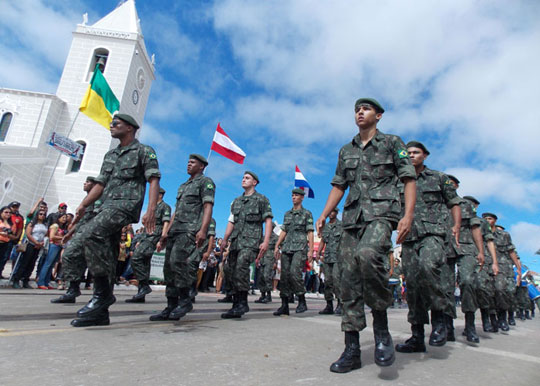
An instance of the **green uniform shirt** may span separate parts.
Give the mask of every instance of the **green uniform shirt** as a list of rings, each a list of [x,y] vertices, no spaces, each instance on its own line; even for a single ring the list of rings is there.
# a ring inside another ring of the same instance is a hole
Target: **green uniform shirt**
[[[484,249],[485,261],[484,265],[487,266],[489,275],[493,273],[492,267],[493,259],[487,247],[488,241],[494,241],[494,235],[487,221],[483,218],[479,218],[481,223],[480,228],[482,233],[484,244]]]
[[[179,187],[177,194],[177,198],[173,223],[169,231],[173,233],[181,233],[190,232],[194,233],[198,232],[202,225],[203,209],[205,203],[209,203],[214,204],[215,190],[215,185],[212,179],[200,174],[195,177],[189,179]]]
[[[286,253],[290,253],[303,250],[307,248],[308,244],[307,233],[314,230],[313,223],[313,217],[311,212],[302,207],[297,210],[291,209],[285,213],[283,224],[281,229],[287,233],[281,247],[282,252]]]
[[[201,254],[207,251],[210,237],[214,236],[215,238],[216,232],[216,222],[214,218],[212,218],[208,227],[207,232],[207,236],[204,242],[200,248],[199,249],[199,250]]]
[[[512,242],[510,234],[503,230],[497,229],[493,232],[494,238],[494,242],[496,247],[497,253],[497,259],[499,264],[499,268],[500,272],[506,276],[513,276],[513,262],[510,257],[509,253],[515,250],[515,247]]]
[[[270,202],[267,197],[257,192],[247,196],[243,195],[236,198],[231,205],[232,222],[234,223],[234,228],[230,237],[231,243],[231,250],[237,250],[247,248],[258,249],[263,239],[262,229],[264,221],[268,218],[273,218]]]
[[[338,247],[342,232],[342,222],[336,219],[335,223],[327,223],[324,228],[322,234],[322,240],[325,244],[324,257],[324,263],[336,263],[338,260]]]
[[[143,204],[146,188],[146,182],[153,177],[160,178],[161,176],[155,151],[149,146],[142,144],[136,139],[129,145],[124,147],[119,146],[109,151],[105,154],[104,159],[100,173],[96,178],[96,182],[105,187],[102,197],[102,208],[112,208],[120,210],[131,216],[132,222],[138,222]]]
[[[472,235],[472,228],[475,226],[480,226],[481,222],[476,213],[476,209],[470,200],[462,199],[459,205],[461,210],[462,219],[459,238],[460,247],[457,247],[454,237],[451,230],[454,224],[452,216],[448,216],[448,228],[449,252],[448,256],[451,257],[475,254],[478,252]]]
[[[420,239],[427,235],[447,236],[448,219],[449,213],[448,209],[459,204],[463,200],[457,195],[456,190],[447,175],[441,172],[425,167],[423,171],[417,176],[416,188],[417,192],[416,197],[415,214],[412,228],[406,239],[408,241],[412,241]]]
[[[156,221],[155,225],[155,229],[153,233],[154,236],[159,236],[162,234],[164,222],[169,222],[171,217],[171,208],[168,204],[162,201],[156,205],[155,216]]]
[[[408,177],[416,179],[416,175],[403,141],[397,136],[385,134],[377,130],[376,135],[363,147],[359,133],[355,136],[351,142],[343,146],[339,152],[338,163],[331,184],[344,189],[351,188],[345,202],[342,221],[344,230],[358,228],[362,221],[371,221],[375,219],[387,219],[396,223],[400,220],[401,207],[399,193],[397,186],[398,179]]]

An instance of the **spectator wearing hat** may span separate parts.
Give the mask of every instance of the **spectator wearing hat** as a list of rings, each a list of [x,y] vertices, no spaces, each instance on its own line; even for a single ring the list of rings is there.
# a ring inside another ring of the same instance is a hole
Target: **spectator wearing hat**
[[[56,222],[59,216],[60,216],[67,213],[67,205],[64,201],[58,205],[58,211],[56,212],[50,213],[47,217],[47,222],[48,226],[50,226]]]
[[[146,295],[153,292],[149,285],[151,262],[152,256],[161,237],[166,234],[166,230],[171,218],[171,207],[163,201],[165,190],[160,188],[155,212],[156,224],[153,234],[144,232],[135,247],[133,255],[131,259],[131,264],[135,277],[138,281],[138,293],[131,298],[124,300],[129,303],[144,303]]]
[[[311,212],[303,207],[302,204],[305,194],[304,190],[298,188],[292,189],[292,198],[293,208],[285,213],[281,232],[274,248],[274,253],[276,260],[281,260],[280,297],[283,303],[274,314],[275,316],[288,315],[289,311],[288,300],[291,295],[298,295],[298,305],[295,311],[297,313],[304,313],[307,309],[305,294],[306,290],[302,280],[302,272],[307,260],[311,264],[314,249],[313,222],[313,217]]]
[[[211,222],[215,193],[215,185],[212,180],[204,175],[204,170],[208,163],[204,156],[197,154],[190,154],[187,166],[187,172],[190,176],[186,182],[179,186],[174,215],[170,222],[170,226],[164,227],[159,242],[159,250],[166,243],[171,252],[166,254],[163,270],[166,287],[167,307],[158,314],[150,317],[150,321],[173,320],[178,320],[184,316],[193,309],[190,291],[193,282],[197,280],[197,271],[190,268],[190,258],[197,253],[197,248],[203,245],[207,237],[208,228]]]
[[[225,280],[227,286],[232,289],[233,305],[227,312],[220,314],[223,319],[239,318],[249,311],[248,300],[248,292],[250,288],[250,267],[253,262],[261,259],[268,249],[272,228],[272,221],[273,215],[268,198],[260,193],[256,189],[260,181],[258,175],[252,171],[245,171],[241,183],[244,193],[232,202],[230,212],[231,212],[221,244],[221,250],[225,251],[229,240],[231,241],[227,258],[228,271],[229,273]],[[264,226],[264,239],[263,235],[263,224]]]

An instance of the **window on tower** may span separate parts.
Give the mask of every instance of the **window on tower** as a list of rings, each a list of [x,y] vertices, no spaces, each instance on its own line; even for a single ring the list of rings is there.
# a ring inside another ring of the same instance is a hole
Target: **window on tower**
[[[101,72],[103,73],[105,69],[107,62],[109,54],[109,50],[102,48],[96,48],[93,53],[89,68],[88,67],[87,77],[86,81],[89,82],[93,75],[95,67],[99,64]]]
[[[80,140],[75,142],[80,143],[83,147],[83,152],[79,161],[71,159],[68,169],[68,173],[78,173],[80,170],[81,166],[85,153],[86,146],[86,142]]]
[[[4,142],[8,132],[13,116],[13,114],[9,112],[5,112],[7,113],[2,114],[0,122],[0,142]]]

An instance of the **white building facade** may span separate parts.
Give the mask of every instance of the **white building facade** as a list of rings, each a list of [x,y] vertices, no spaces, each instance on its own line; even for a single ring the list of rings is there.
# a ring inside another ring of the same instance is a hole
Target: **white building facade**
[[[101,63],[104,76],[120,103],[120,112],[131,114],[142,126],[152,83],[155,79],[154,66],[146,50],[134,0],[127,0],[102,19],[90,26],[84,22],[76,26],[71,46],[58,87],[56,94],[49,94],[0,88],[0,207],[12,201],[21,201],[21,211],[24,215],[40,197],[44,197],[51,211],[56,211],[59,202],[67,202],[69,211],[73,212],[84,197],[82,186],[87,176],[98,176],[104,154],[119,142],[112,139],[108,130],[83,114],[77,113],[97,63]],[[75,162],[46,144],[52,131],[83,144],[85,150],[82,162]]]

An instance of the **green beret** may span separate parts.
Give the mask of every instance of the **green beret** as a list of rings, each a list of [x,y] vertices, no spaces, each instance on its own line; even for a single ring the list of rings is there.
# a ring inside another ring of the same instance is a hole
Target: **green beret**
[[[258,183],[260,183],[259,176],[258,178],[257,174],[251,171],[245,171],[243,175],[248,174],[254,178],[257,182]]]
[[[113,119],[116,118],[120,119],[125,122],[132,126],[136,129],[139,129],[140,127],[139,125],[133,117],[127,114],[123,114],[119,113],[113,117]]]
[[[207,159],[203,156],[199,154],[190,154],[189,159],[194,159],[199,161],[205,165],[206,167],[208,164],[208,163]]]
[[[482,216],[483,218],[490,217],[494,218],[496,221],[498,218],[495,214],[488,212],[486,212],[482,214]]]
[[[464,196],[463,198],[468,200],[478,205],[480,205],[480,203],[475,197],[471,196]]]
[[[298,194],[304,196],[305,196],[305,191],[300,188],[295,188],[292,190],[292,194]]]
[[[448,178],[457,184],[461,184],[460,183],[459,179],[458,179],[454,176],[450,174],[447,174]]]
[[[372,98],[359,98],[355,103],[355,108],[359,105],[364,104],[366,103],[371,105],[380,113],[384,113],[385,111],[378,101]]]
[[[92,176],[87,176],[86,181],[89,182],[95,183],[96,182],[96,178]]]
[[[164,194],[167,192],[161,187],[160,186],[159,192],[160,194]]]
[[[415,141],[411,141],[406,144],[406,146],[407,148],[412,147],[414,147],[422,149],[425,154],[427,155],[431,154],[430,153],[427,149],[421,142]]]

